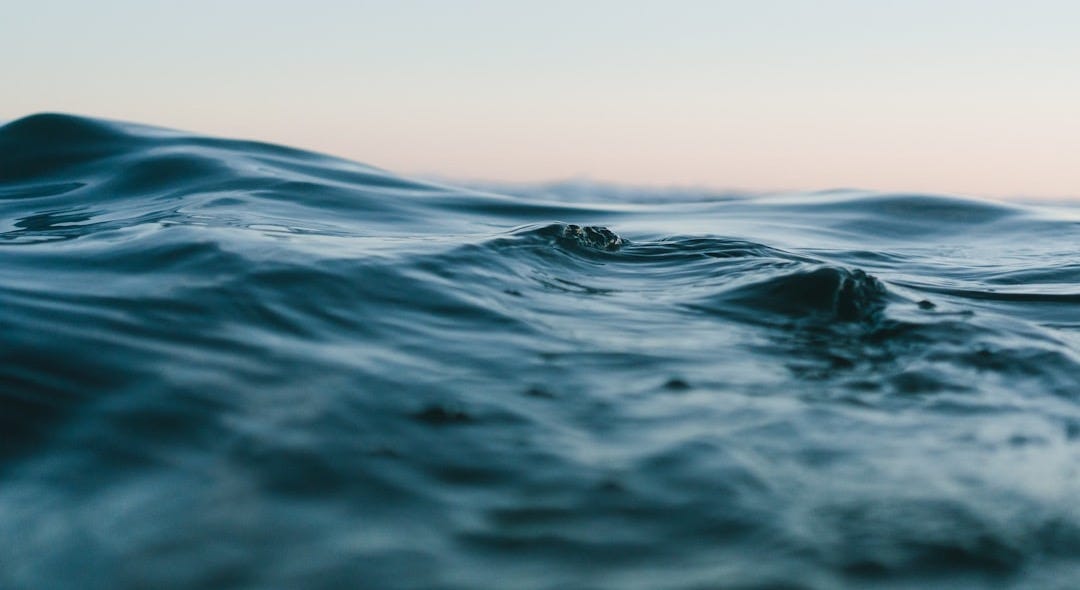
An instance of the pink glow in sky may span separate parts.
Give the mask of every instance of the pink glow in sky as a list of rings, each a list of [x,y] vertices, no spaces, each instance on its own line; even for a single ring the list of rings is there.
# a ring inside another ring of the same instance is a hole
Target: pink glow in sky
[[[1031,197],[1080,197],[1080,5],[1072,2],[840,2],[645,2],[453,2],[143,2],[116,0],[98,3],[30,2],[7,4],[0,31],[6,73],[0,120],[42,111],[62,111],[270,141],[331,153],[404,173],[503,181],[536,181],[583,177],[633,184],[698,185],[751,190],[857,188]]]

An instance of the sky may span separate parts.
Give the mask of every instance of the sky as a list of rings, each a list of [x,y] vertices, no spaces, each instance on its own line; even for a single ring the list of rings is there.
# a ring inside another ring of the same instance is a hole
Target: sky
[[[507,182],[534,182],[574,178],[657,186],[699,186],[752,191],[854,188],[1010,197],[1080,198],[1080,1],[837,0],[655,1],[402,0],[333,2],[97,0],[93,2],[5,0],[0,26],[0,55],[3,61],[0,121],[38,112],[66,112],[184,129],[211,135],[257,139],[325,152],[406,174]]]

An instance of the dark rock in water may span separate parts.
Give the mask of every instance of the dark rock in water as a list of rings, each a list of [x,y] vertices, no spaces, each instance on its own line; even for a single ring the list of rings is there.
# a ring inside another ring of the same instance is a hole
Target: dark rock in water
[[[918,307],[924,310],[928,310],[936,308],[936,305],[932,302],[926,299],[918,301]]]

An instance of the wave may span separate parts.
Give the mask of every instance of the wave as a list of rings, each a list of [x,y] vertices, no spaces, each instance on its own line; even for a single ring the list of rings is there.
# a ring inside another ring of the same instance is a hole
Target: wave
[[[1075,252],[1080,226],[1076,208],[1009,204],[949,196],[838,191],[779,195],[605,186],[581,182],[534,186],[481,184],[464,189],[300,150],[66,115],[29,116],[0,128],[0,340],[0,540],[0,585],[6,588],[154,586],[191,587],[592,588],[1050,586],[1077,576],[1071,550],[1080,540],[1074,499],[1080,492],[1080,332]]]

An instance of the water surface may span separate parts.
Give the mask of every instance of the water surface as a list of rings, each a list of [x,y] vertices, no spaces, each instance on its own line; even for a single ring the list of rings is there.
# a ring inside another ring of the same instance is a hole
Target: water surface
[[[316,154],[276,146],[61,115],[38,115],[0,127],[0,587],[14,589],[216,588],[557,589],[854,588],[1076,588],[1080,571],[1080,209],[1000,203],[945,196],[847,191],[760,196],[581,185],[451,188]]]

